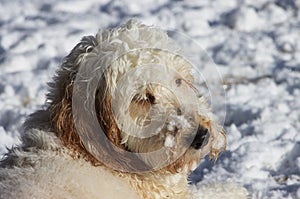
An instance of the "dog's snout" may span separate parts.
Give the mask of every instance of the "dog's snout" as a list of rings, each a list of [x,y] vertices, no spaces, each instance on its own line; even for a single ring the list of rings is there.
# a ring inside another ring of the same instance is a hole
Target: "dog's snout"
[[[208,144],[209,139],[210,135],[208,129],[201,126],[199,126],[197,130],[196,136],[195,136],[193,141],[191,145],[194,149],[199,149]]]

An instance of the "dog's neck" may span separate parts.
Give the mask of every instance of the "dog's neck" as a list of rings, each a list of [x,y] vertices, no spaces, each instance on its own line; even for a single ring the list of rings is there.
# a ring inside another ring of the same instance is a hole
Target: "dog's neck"
[[[141,198],[152,199],[184,199],[189,198],[188,187],[188,182],[187,180],[188,174],[184,172],[175,174],[169,172],[164,170],[149,172],[140,174],[124,173],[120,174],[120,173],[116,174],[126,179],[140,196]],[[146,194],[145,190],[149,190]]]

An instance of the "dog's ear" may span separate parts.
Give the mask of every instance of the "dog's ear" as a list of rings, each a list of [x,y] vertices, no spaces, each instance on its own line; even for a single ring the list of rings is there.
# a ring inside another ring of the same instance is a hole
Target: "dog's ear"
[[[79,69],[79,67],[82,62],[87,54],[92,51],[95,46],[97,46],[97,42],[95,37],[91,36],[86,36],[88,37],[83,37],[81,41],[73,48],[69,55],[64,58],[61,66],[56,72],[56,74],[53,79],[53,82],[49,83],[48,84],[50,88],[49,92],[47,95],[47,99],[52,106],[62,101],[62,99],[66,97],[65,94],[67,93],[68,89],[72,84],[74,80]],[[68,93],[71,94],[73,93]]]
[[[53,82],[48,84],[50,88],[47,97],[48,109],[50,113],[50,117],[53,129],[57,135],[62,141],[65,146],[70,147],[76,150],[84,150],[84,148],[77,133],[76,132],[73,119],[72,110],[72,102],[73,82],[75,79],[80,66],[84,59],[87,54],[92,51],[97,44],[96,38],[92,36],[87,36],[82,39],[72,50],[69,55],[65,57],[61,66],[56,73],[56,75],[53,79]]]

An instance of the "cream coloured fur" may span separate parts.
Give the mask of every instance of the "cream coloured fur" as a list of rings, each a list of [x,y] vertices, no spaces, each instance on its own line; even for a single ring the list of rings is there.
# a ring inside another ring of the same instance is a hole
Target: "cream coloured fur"
[[[97,198],[101,199],[122,198],[145,198],[154,199],[167,198],[182,199],[203,197],[207,195],[215,194],[219,189],[213,186],[198,192],[193,189],[189,189],[187,177],[195,165],[199,164],[201,158],[209,153],[217,158],[219,152],[224,150],[226,142],[224,134],[221,127],[211,119],[209,109],[203,98],[199,98],[198,116],[196,120],[190,121],[184,126],[176,113],[179,107],[188,111],[190,107],[181,107],[168,90],[160,86],[148,86],[144,88],[135,88],[136,96],[130,105],[128,114],[123,114],[124,107],[121,102],[117,103],[117,109],[118,113],[116,119],[122,122],[124,131],[105,126],[109,122],[113,127],[114,123],[105,114],[110,114],[105,105],[100,103],[100,113],[103,107],[105,115],[99,116],[112,142],[117,145],[133,152],[148,152],[166,145],[166,139],[175,131],[171,127],[165,126],[156,134],[148,139],[141,139],[133,136],[140,133],[130,125],[130,117],[143,125],[148,119],[149,106],[153,108],[156,113],[170,113],[166,120],[174,123],[178,132],[179,141],[168,145],[167,153],[157,157],[139,156],[140,160],[148,166],[154,167],[163,159],[170,160],[176,152],[182,151],[180,137],[189,136],[188,128],[199,125],[203,126],[209,130],[210,136],[206,144],[199,149],[189,148],[177,162],[169,167],[151,171],[139,173],[118,171],[104,165],[95,156],[103,151],[95,151],[97,146],[92,135],[88,136],[87,145],[79,139],[71,124],[73,121],[69,109],[73,109],[69,90],[75,80],[77,72],[83,67],[87,67],[92,70],[100,69],[95,64],[109,66],[105,72],[105,85],[99,85],[99,101],[108,99],[117,89],[121,90],[121,95],[126,96],[127,83],[119,88],[116,83],[130,70],[146,63],[161,64],[178,72],[187,82],[182,89],[194,89],[189,82],[194,81],[190,75],[190,65],[177,54],[181,49],[162,31],[145,26],[130,20],[126,25],[118,29],[100,31],[96,37],[87,37],[80,42],[65,60],[54,84],[48,96],[49,108],[35,113],[27,120],[21,146],[12,148],[4,157],[0,165],[0,198]],[[243,188],[236,187],[236,189],[223,189],[220,196],[232,195],[232,190],[236,191],[238,198],[245,198],[247,194]],[[171,73],[168,77],[174,83],[179,78]],[[156,103],[150,103],[149,95],[153,95]],[[180,117],[184,122],[189,112]],[[153,50],[143,51],[149,47]],[[166,50],[173,52],[166,54]],[[145,32],[140,32],[141,28]]]
[[[39,130],[33,129],[26,132],[23,138],[23,150],[19,149],[15,149],[8,158],[1,164],[4,168],[0,169],[0,199],[23,199],[48,198],[67,199],[71,198],[110,199],[117,199],[126,197],[131,199],[140,198],[129,185],[128,180],[134,180],[137,185],[139,183],[138,179],[131,175],[129,179],[121,175],[114,174],[102,167],[94,167],[88,162],[82,159],[75,160],[69,156],[70,151],[62,146],[61,142],[57,138],[52,132],[46,132]],[[246,198],[247,192],[246,190],[234,184],[213,184],[203,185],[198,188],[194,186],[190,187],[192,199],[218,199],[222,198],[239,199]],[[185,176],[181,174],[171,175],[166,179],[156,176],[157,180],[152,182],[159,182],[169,186],[185,187],[187,182]],[[163,192],[159,184],[152,184],[155,186]],[[163,195],[157,195],[157,198],[163,198]],[[149,173],[149,180],[153,177]],[[148,198],[146,194],[144,198]],[[171,184],[172,180],[174,184]]]
[[[23,145],[22,149],[15,149],[2,164],[3,167],[0,171],[0,199],[14,199],[55,198],[59,199],[76,198],[92,198],[90,199],[107,198],[116,199],[126,195],[129,198],[138,198],[136,193],[130,188],[128,182],[121,178],[116,177],[112,173],[105,170],[105,167],[92,167],[89,162],[82,159],[74,160],[68,153],[72,153],[63,147],[59,139],[51,132],[48,132],[32,129],[27,131],[23,138]]]

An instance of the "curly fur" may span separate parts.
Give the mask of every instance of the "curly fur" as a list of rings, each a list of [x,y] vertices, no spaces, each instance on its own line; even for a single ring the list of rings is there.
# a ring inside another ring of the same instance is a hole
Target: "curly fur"
[[[189,63],[180,57],[180,49],[163,31],[146,26],[134,21],[130,21],[120,28],[100,31],[96,36],[84,37],[64,60],[61,67],[54,78],[54,82],[49,84],[50,90],[47,96],[47,108],[33,113],[24,124],[25,130],[21,137],[22,144],[9,150],[0,163],[0,198],[124,198],[147,198],[151,199],[162,198],[195,198],[197,194],[189,189],[187,177],[189,173],[199,162],[202,157],[210,153],[211,157],[217,158],[219,152],[225,149],[226,141],[223,129],[211,119],[209,109],[205,101],[202,97],[198,99],[200,107],[195,121],[189,121],[189,126],[199,126],[208,129],[210,136],[206,144],[199,149],[190,148],[179,158],[165,167],[145,172],[125,172],[134,163],[144,169],[152,168],[157,163],[157,159],[170,158],[175,151],[180,151],[180,137],[189,136],[186,128],[176,128],[176,144],[171,146],[167,156],[162,156],[152,159],[147,156],[136,156],[130,159],[125,153],[120,153],[119,158],[113,157],[109,147],[103,146],[96,150],[93,146],[92,130],[87,125],[89,118],[79,120],[80,129],[76,128],[74,120],[81,111],[86,111],[83,106],[82,110],[74,110],[72,102],[75,92],[80,96],[88,95],[79,87],[75,87],[75,82],[79,71],[83,66],[91,70],[102,70],[104,64],[108,66],[102,76],[99,77],[97,72],[86,80],[88,86],[93,86],[93,81],[97,80],[97,88],[95,94],[95,107],[97,119],[107,139],[121,150],[132,152],[148,152],[154,149],[162,147],[170,134],[174,134],[175,130],[166,127],[162,128],[160,133],[149,138],[140,139],[126,133],[119,128],[113,113],[112,102],[113,94],[117,89],[117,82],[130,70],[146,63],[161,64],[173,69],[179,73],[183,79],[178,80],[176,76],[170,78],[180,85],[183,80],[183,89],[188,88],[196,89],[192,86],[192,79]],[[147,115],[151,106],[158,112],[167,111],[181,116],[180,106],[169,91],[160,86],[149,85],[145,88],[137,88],[131,102],[128,115],[122,115],[122,112],[116,117],[125,124],[130,124],[129,117],[138,122],[147,122]],[[106,164],[99,160],[95,154],[100,154],[107,158]],[[82,132],[88,139],[88,144],[84,143],[78,132]],[[107,165],[107,162],[115,168],[123,168],[118,171]],[[240,189],[240,193],[244,193],[244,189]],[[170,117],[170,121],[175,119]]]

